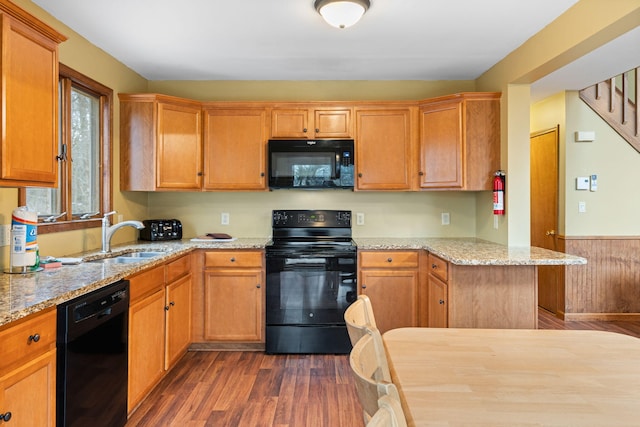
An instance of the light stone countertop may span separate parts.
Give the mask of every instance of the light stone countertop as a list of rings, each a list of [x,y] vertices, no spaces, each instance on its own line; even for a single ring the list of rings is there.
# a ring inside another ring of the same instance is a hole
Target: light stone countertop
[[[122,254],[133,251],[164,251],[165,255],[134,263],[120,264],[106,264],[85,262],[75,265],[65,265],[59,268],[24,274],[0,274],[0,326],[19,319],[28,315],[70,300],[151,267],[164,263],[196,249],[264,249],[271,239],[267,238],[239,238],[230,242],[192,242],[188,239],[176,241],[135,243],[113,247],[113,255]],[[454,264],[467,265],[571,265],[586,264],[586,259],[535,247],[513,248],[473,238],[355,238],[359,250],[397,250],[402,249],[427,250]],[[87,261],[104,257],[98,250],[77,255]]]
[[[580,265],[588,263],[585,258],[536,247],[511,247],[475,238],[360,238],[355,240],[358,246],[358,250],[377,250],[424,249],[456,265]]]

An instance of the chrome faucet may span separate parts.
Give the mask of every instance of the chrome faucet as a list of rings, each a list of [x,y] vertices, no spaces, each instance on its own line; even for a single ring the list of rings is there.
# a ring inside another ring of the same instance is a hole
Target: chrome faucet
[[[102,253],[107,253],[111,252],[110,246],[110,242],[111,238],[116,231],[121,228],[127,226],[131,226],[140,229],[146,228],[145,227],[142,222],[133,220],[125,221],[119,223],[111,226],[108,217],[116,213],[116,211],[110,211],[112,212],[105,213],[102,219]]]

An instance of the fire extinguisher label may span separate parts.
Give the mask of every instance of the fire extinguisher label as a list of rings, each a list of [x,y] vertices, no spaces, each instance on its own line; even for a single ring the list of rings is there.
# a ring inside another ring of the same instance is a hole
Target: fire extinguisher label
[[[493,210],[496,211],[500,211],[504,210],[504,195],[503,191],[495,191],[493,194]]]

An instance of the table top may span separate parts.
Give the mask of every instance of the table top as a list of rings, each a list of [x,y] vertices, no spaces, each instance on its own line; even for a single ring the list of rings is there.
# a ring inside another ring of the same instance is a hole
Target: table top
[[[409,425],[420,426],[607,426],[640,426],[640,339],[620,334],[599,331],[476,329],[401,328],[386,332],[383,336],[393,379],[399,389]]]

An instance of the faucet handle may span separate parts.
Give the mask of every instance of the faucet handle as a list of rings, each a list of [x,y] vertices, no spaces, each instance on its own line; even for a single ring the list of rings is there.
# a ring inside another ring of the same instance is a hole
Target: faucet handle
[[[115,214],[118,211],[113,210],[115,211],[108,212],[103,214],[103,217],[106,218],[111,215]]]

